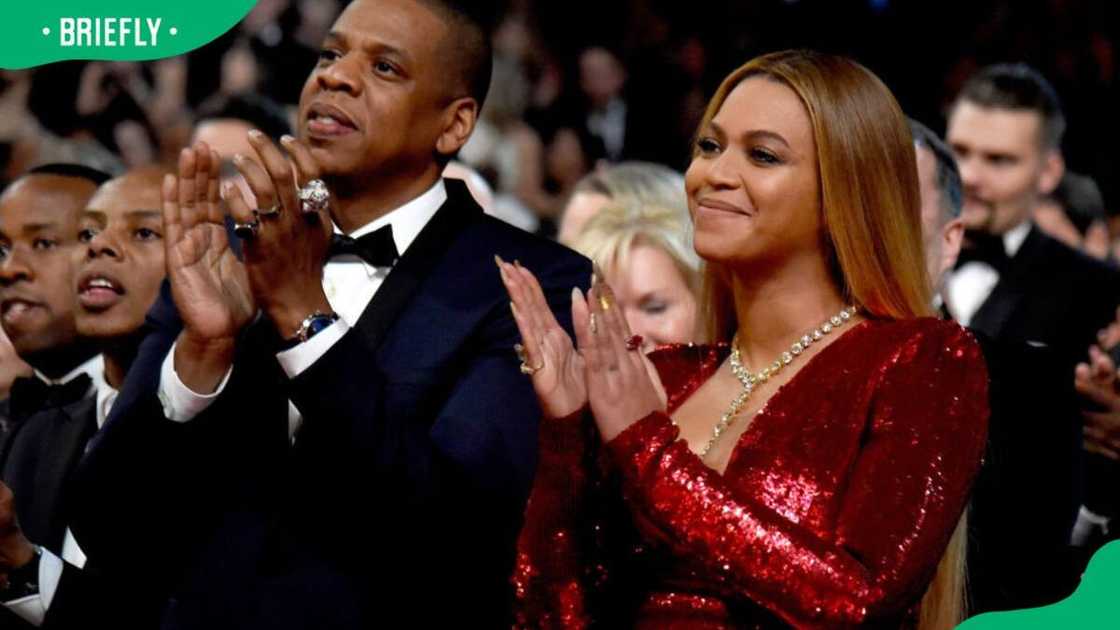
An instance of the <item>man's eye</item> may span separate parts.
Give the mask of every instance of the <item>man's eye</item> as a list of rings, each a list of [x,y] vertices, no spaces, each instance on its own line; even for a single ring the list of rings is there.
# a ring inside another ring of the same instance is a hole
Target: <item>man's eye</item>
[[[399,75],[399,73],[394,65],[385,61],[377,61],[374,65],[374,70],[379,74]]]
[[[330,49],[324,49],[319,51],[319,58],[320,62],[329,62],[337,60],[341,56],[336,50]]]
[[[89,243],[93,239],[97,232],[91,228],[87,228],[81,230],[78,235],[78,238],[81,243]]]
[[[58,246],[58,241],[52,239],[42,238],[38,238],[33,241],[33,249],[38,250],[49,250]]]
[[[136,230],[135,235],[137,239],[145,241],[150,240],[157,240],[161,238],[160,234],[154,230],[147,228],[140,228]]]

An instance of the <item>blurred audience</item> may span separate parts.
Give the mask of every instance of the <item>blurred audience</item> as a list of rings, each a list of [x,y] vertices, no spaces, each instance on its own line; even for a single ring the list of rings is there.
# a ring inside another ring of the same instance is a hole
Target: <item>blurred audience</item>
[[[1107,214],[1100,188],[1092,178],[1067,171],[1055,191],[1040,201],[1035,210],[1033,220],[1040,229],[1052,237],[1099,260],[1110,258],[1111,248]]]

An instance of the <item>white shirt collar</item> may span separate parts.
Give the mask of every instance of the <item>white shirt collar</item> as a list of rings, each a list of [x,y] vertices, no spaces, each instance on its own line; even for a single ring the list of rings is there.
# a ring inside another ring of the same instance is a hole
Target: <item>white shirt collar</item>
[[[386,225],[392,225],[392,232],[399,256],[403,255],[419,234],[448,198],[444,181],[441,177],[434,185],[421,195],[352,232],[349,236],[356,238],[373,232]],[[336,233],[342,233],[336,224],[335,229]]]
[[[1003,234],[1003,241],[1005,249],[1009,258],[1013,258],[1017,253],[1025,241],[1031,229],[1031,222],[1027,219],[1017,226],[1009,230]]]
[[[98,428],[102,427],[106,420],[116,399],[119,392],[114,388],[108,384],[104,377],[104,370],[98,373],[101,375],[100,379],[95,380],[96,394],[96,402],[97,424]]]

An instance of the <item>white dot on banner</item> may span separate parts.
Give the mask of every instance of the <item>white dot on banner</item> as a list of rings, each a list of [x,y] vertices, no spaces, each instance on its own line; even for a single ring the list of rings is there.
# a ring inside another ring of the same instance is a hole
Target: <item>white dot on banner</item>
[[[48,27],[43,27],[42,29],[42,33],[45,37],[46,36],[50,34],[50,28]]]
[[[178,34],[178,30],[176,27],[172,27],[169,32],[170,32],[171,35],[174,36]]]

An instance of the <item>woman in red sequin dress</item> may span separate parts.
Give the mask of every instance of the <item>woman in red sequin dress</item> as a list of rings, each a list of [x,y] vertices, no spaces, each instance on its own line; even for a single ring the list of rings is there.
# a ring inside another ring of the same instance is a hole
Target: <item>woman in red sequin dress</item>
[[[529,270],[499,261],[525,345],[524,360],[546,414],[541,427],[541,460],[520,538],[515,583],[519,627],[691,628],[888,626],[949,627],[959,616],[960,545],[949,541],[961,519],[986,438],[988,377],[977,345],[963,328],[927,317],[931,295],[923,267],[914,152],[906,121],[890,93],[869,71],[844,58],[788,51],[757,58],[727,78],[705,112],[686,182],[698,253],[706,260],[706,291],[713,345],[663,347],[647,359],[638,352],[607,286],[597,281],[587,296],[573,292],[574,343],[554,321]]]

